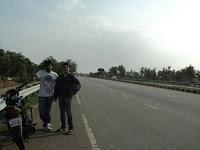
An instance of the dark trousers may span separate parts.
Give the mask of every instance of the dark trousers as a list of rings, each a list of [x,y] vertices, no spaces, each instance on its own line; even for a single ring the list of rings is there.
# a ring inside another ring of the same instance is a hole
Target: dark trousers
[[[51,118],[51,109],[53,100],[52,97],[39,97],[39,111],[40,117],[43,122],[43,126],[46,126],[49,122],[50,124]]]
[[[63,128],[66,128],[66,115],[67,113],[68,124],[69,130],[72,130],[73,128],[72,116],[71,107],[71,99],[73,98],[59,97],[59,103],[60,111],[61,123],[61,125],[62,123],[61,128],[65,129]]]

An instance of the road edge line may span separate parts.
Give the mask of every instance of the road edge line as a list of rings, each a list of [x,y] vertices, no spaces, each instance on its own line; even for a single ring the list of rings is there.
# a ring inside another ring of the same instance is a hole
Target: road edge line
[[[98,145],[97,142],[97,141],[92,130],[89,125],[87,119],[84,114],[85,113],[80,114],[82,115],[82,117],[85,128],[86,131],[91,145],[92,150],[101,150]],[[78,103],[81,105],[81,104],[78,94],[76,94],[76,98]]]

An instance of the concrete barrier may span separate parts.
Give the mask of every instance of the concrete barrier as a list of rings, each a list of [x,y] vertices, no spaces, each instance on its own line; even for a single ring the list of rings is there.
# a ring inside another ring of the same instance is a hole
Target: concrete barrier
[[[180,91],[187,92],[191,93],[200,94],[200,88],[190,87],[184,86],[172,85],[162,84],[150,82],[135,81],[127,80],[122,80],[116,79],[112,81],[126,82],[127,83],[138,84],[142,85],[155,87],[160,88],[165,88],[167,89]],[[106,79],[109,80],[113,80],[111,79]]]

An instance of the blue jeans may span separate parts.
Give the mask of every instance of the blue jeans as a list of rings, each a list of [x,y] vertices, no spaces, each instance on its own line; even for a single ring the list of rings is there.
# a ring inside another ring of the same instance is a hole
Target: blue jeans
[[[71,107],[71,99],[73,98],[59,97],[59,103],[60,111],[61,123],[61,125],[62,123],[61,128],[65,129],[63,128],[66,128],[66,115],[67,113],[68,124],[69,130],[72,130],[73,128],[72,116]]]
[[[47,126],[48,122],[49,124],[51,120],[51,108],[53,100],[53,98],[51,97],[39,97],[39,111],[40,117],[43,122],[43,126]]]

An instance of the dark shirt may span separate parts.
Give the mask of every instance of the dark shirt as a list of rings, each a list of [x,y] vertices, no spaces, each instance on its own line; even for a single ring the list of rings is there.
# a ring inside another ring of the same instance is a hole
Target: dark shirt
[[[54,91],[54,96],[55,98],[60,97],[65,97],[70,98],[74,95],[80,90],[81,86],[81,85],[78,79],[76,78],[71,74],[66,74],[68,75],[59,75],[56,81],[56,83]]]

